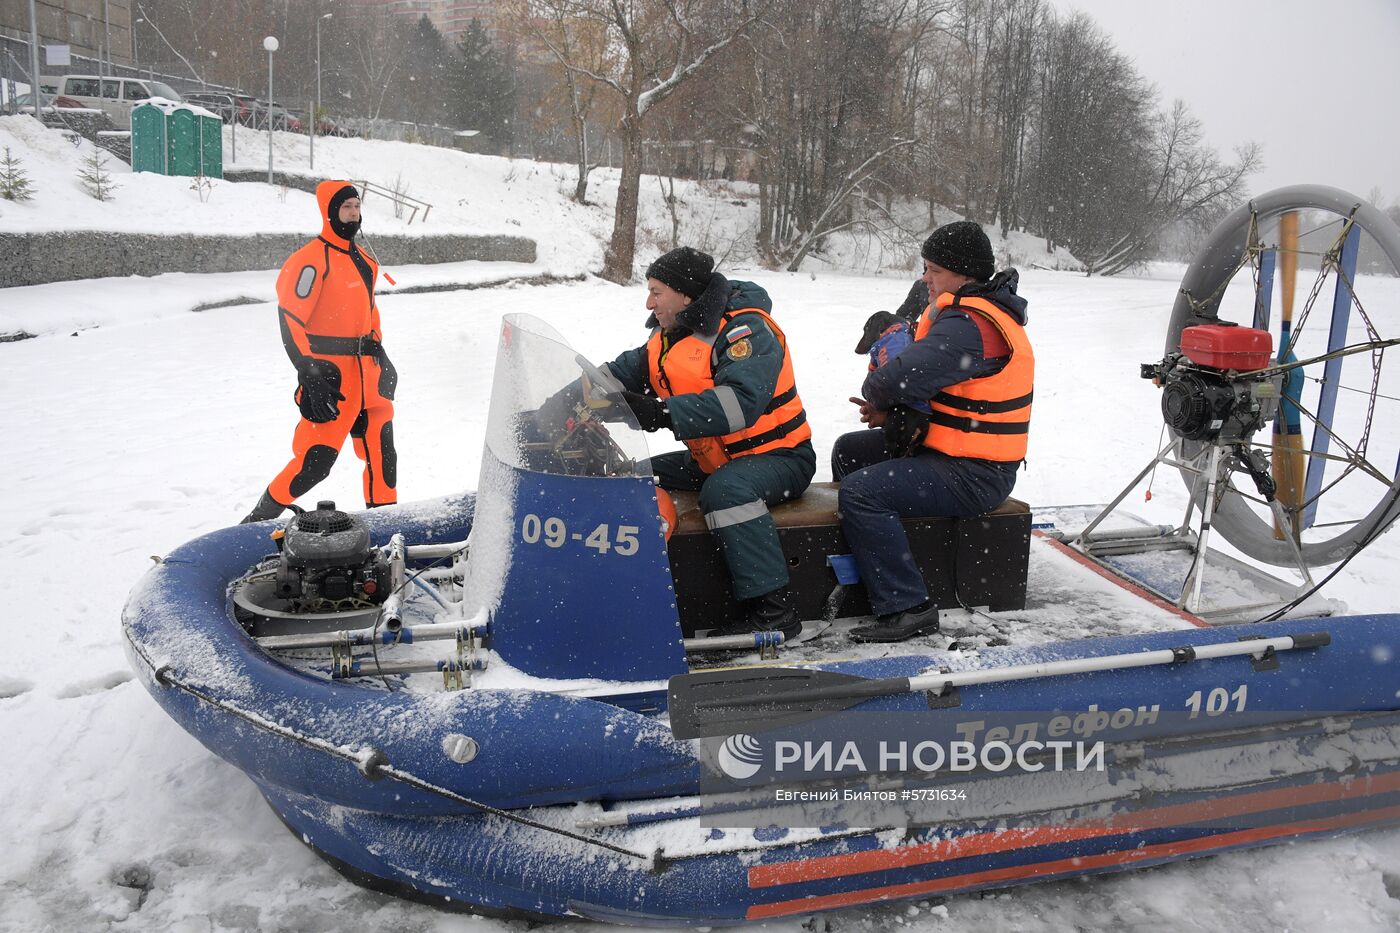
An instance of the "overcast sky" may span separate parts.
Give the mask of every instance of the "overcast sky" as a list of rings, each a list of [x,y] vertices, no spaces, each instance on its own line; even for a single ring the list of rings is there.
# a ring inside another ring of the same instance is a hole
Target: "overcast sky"
[[[1296,182],[1331,184],[1363,197],[1379,185],[1385,205],[1400,199],[1400,0],[1051,0],[1061,11],[1080,10],[1093,17],[1123,53],[1136,61],[1139,72],[1156,85],[1164,104],[1181,97],[1203,122],[1208,142],[1225,153],[1244,141],[1261,143],[1265,167],[1251,179],[1254,194]]]

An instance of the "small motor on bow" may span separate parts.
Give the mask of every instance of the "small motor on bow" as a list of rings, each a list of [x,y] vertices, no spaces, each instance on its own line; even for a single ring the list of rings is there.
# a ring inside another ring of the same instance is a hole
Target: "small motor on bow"
[[[369,532],[363,522],[344,512],[337,510],[333,501],[319,501],[316,510],[300,513],[288,525],[280,543],[281,553],[274,584],[275,595],[290,602],[294,612],[327,612],[385,602],[391,591],[391,569],[382,554],[371,546]]]
[[[1157,380],[1163,390],[1161,403],[1164,420],[1181,438],[1224,445],[1244,442],[1274,418],[1278,409],[1282,374],[1259,372],[1269,367],[1272,360],[1272,337],[1267,331],[1224,323],[1186,327],[1181,334],[1180,352],[1172,353],[1158,363],[1141,364],[1141,378]]]

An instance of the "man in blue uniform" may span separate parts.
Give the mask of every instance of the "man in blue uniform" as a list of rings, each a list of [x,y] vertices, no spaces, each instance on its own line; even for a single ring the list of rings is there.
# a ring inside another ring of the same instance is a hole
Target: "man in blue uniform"
[[[985,232],[974,222],[960,221],[936,229],[923,245],[924,275],[931,301],[919,321],[911,344],[867,375],[859,403],[863,421],[884,430],[851,432],[838,439],[832,453],[833,476],[841,483],[839,506],[843,532],[852,549],[877,619],[850,632],[856,640],[894,642],[938,630],[938,614],[911,551],[901,518],[976,515],[993,509],[1008,497],[1027,449],[1035,358],[1025,331],[1027,302],[1016,293],[1018,277],[1014,269],[995,274],[994,254]]]

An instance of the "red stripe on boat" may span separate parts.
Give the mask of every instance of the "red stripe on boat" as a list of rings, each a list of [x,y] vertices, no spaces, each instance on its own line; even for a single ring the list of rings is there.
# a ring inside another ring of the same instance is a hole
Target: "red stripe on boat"
[[[1134,848],[1126,851],[1079,857],[966,874],[952,877],[750,906],[747,911],[747,920],[758,920],[882,901],[901,899],[1061,874],[1075,874],[1104,867],[1193,855],[1284,837],[1349,828],[1400,819],[1400,805],[1327,819],[1209,836],[1181,842]]]
[[[1033,530],[1032,534],[1041,537],[1062,553],[1109,581],[1114,583],[1159,608],[1178,616],[1197,627],[1205,628],[1212,627],[1209,622],[1165,600],[1139,584],[1109,570],[1068,545],[1055,538],[1045,535],[1040,530]]]
[[[1400,790],[1400,772],[1230,796],[1132,813],[1099,822],[1005,830],[955,838],[889,850],[883,849],[750,867],[749,887],[759,888],[852,875],[996,853],[1036,846],[1057,844],[1084,839],[1205,822],[1288,807],[1324,803]]]

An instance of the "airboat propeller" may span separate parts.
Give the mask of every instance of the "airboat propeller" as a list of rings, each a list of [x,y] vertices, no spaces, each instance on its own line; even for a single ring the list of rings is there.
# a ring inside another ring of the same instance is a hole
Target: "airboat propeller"
[[[1400,513],[1400,437],[1376,428],[1396,421],[1400,375],[1384,366],[1386,351],[1400,342],[1400,231],[1387,215],[1358,197],[1324,186],[1294,186],[1269,192],[1232,212],[1217,226],[1185,273],[1166,331],[1163,361],[1143,366],[1143,374],[1162,386],[1162,411],[1172,439],[1124,492],[1077,537],[1082,547],[1093,552],[1095,528],[1159,462],[1177,466],[1190,492],[1186,519],[1163,543],[1191,548],[1195,555],[1177,603],[1198,612],[1207,545],[1213,530],[1249,558],[1266,564],[1296,568],[1308,593],[1314,589],[1309,568],[1345,561],[1387,529]],[[1198,529],[1191,529],[1192,513],[1199,513]]]

